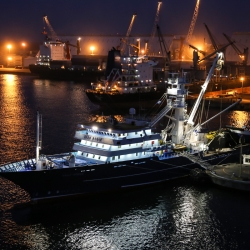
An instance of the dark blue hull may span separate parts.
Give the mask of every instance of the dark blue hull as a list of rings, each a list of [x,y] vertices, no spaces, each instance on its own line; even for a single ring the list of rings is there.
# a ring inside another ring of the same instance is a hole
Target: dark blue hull
[[[35,201],[52,198],[57,198],[78,195],[88,195],[96,193],[120,190],[123,189],[140,187],[155,184],[188,176],[190,174],[190,170],[201,167],[198,163],[194,162],[186,157],[181,155],[170,158],[160,159],[157,157],[117,163],[113,163],[80,167],[66,168],[38,171],[10,172],[1,172],[1,177],[2,176],[18,185],[30,194],[31,200]],[[239,159],[239,149],[233,152],[235,153],[227,154],[220,154],[201,157],[206,161],[214,165],[222,162],[224,163],[236,161]]]

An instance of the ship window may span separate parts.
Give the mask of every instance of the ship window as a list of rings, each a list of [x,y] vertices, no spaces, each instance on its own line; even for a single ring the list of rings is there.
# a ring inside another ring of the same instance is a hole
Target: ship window
[[[121,148],[121,145],[118,145],[118,148]]]
[[[114,157],[113,155],[112,160],[115,160],[115,156]]]
[[[138,156],[138,153],[136,153],[136,156]]]
[[[88,157],[88,153],[87,152],[86,157]]]
[[[92,147],[92,142],[90,144]]]
[[[100,159],[102,157],[100,156],[97,158]]]
[[[95,155],[93,155],[93,158],[95,158]]]
[[[120,155],[119,154],[118,159],[120,159]]]
[[[98,144],[98,142],[96,145],[97,148]]]
[[[104,144],[103,143],[102,148],[104,148]]]

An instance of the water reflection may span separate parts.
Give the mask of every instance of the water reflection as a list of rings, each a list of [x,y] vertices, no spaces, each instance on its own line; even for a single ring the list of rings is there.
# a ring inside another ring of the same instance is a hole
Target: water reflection
[[[0,163],[4,162],[8,159],[14,160],[23,159],[29,157],[29,151],[22,152],[23,147],[28,144],[30,147],[33,142],[30,136],[30,125],[32,124],[32,120],[30,120],[30,112],[26,105],[26,98],[29,98],[23,95],[22,84],[20,77],[13,75],[6,75],[1,75],[0,88],[0,115],[1,119],[0,128],[0,132],[2,136],[1,141],[1,156]]]
[[[250,129],[250,112],[244,111],[231,111],[228,116],[231,126],[232,126],[240,128],[246,128]]]
[[[13,218],[4,229],[6,230],[5,235],[14,234],[19,241],[15,241],[13,235],[11,245],[28,246],[32,249],[38,246],[42,249],[91,249],[95,250],[110,249],[198,249],[237,249],[237,245],[235,237],[230,229],[234,226],[234,222],[231,221],[230,227],[223,226],[222,220],[217,211],[218,199],[223,199],[225,193],[219,191],[216,198],[212,195],[211,191],[205,189],[201,190],[185,185],[179,185],[178,188],[169,185],[167,186],[156,187],[127,194],[112,195],[105,197],[101,197],[94,199],[87,199],[62,203],[40,207],[29,210],[23,210],[15,211],[16,215],[11,215],[25,221],[25,225],[13,223]],[[238,206],[234,207],[236,213],[241,210]],[[240,199],[243,204],[243,208],[246,205],[244,199]],[[231,248],[227,248],[227,246],[235,246]],[[26,232],[21,235],[21,231]]]

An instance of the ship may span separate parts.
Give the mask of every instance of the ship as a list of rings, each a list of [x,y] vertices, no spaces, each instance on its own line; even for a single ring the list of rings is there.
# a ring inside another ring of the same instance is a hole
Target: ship
[[[77,40],[77,45],[70,44],[68,41],[64,42],[57,40],[56,41],[47,39],[40,47],[39,52],[37,56],[37,60],[35,64],[30,64],[29,69],[32,74],[37,76],[42,79],[60,80],[69,81],[74,81],[83,82],[87,83],[92,81],[96,81],[104,77],[105,73],[105,64],[107,58],[95,55],[88,56],[80,55],[80,49],[79,40]],[[77,47],[77,55],[71,55],[70,50],[70,46]]]
[[[79,124],[75,134],[76,141],[73,146],[72,152],[67,152],[63,154],[48,155],[40,154],[42,127],[42,119],[39,110],[37,114],[36,157],[31,159],[11,163],[7,163],[0,166],[0,176],[12,181],[28,192],[30,196],[30,202],[35,203],[60,198],[89,195],[130,189],[154,185],[187,177],[192,169],[202,168],[206,164],[214,165],[224,161],[226,163],[234,160],[239,157],[240,150],[249,151],[249,145],[242,145],[234,140],[222,145],[218,143],[224,136],[222,132],[214,134],[213,138],[207,139],[205,130],[201,128],[202,124],[194,124],[193,119],[210,78],[221,59],[221,55],[217,54],[200,94],[190,114],[187,114],[187,106],[185,100],[187,95],[185,71],[178,75],[174,74],[168,80],[168,88],[164,94],[166,103],[157,114],[142,117],[137,115],[135,108],[130,108],[128,116],[120,117],[115,116],[101,117],[83,124]],[[164,118],[169,118],[170,123],[167,123],[166,128],[160,131],[156,131],[156,124]],[[167,115],[171,111],[173,115]]]
[[[105,73],[105,78],[91,83],[91,88],[86,90],[87,97],[94,103],[114,103],[153,100],[159,99],[164,94],[164,85],[157,80],[157,75],[161,75],[154,69],[158,62],[148,58],[146,55],[131,54],[127,55],[122,55],[120,50],[114,48],[108,52],[107,67]]]

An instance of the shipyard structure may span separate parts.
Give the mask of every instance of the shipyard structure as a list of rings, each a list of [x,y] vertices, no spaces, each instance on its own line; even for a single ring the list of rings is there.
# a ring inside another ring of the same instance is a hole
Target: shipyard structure
[[[113,48],[117,49],[124,48],[123,53],[131,55],[145,55],[159,62],[156,70],[171,70],[173,71],[185,69],[186,71],[190,71],[194,70],[201,73],[196,74],[200,79],[204,79],[206,75],[206,69],[211,64],[215,50],[212,43],[207,43],[193,36],[190,45],[185,44],[185,35],[162,35],[156,34],[153,38],[149,35],[135,35],[127,37],[125,47],[123,37],[118,35],[114,36],[109,35],[105,36],[91,35],[93,36],[60,36],[59,41],[47,40],[40,46],[40,50],[37,56],[37,62],[42,65],[50,65],[51,68],[66,67],[82,68],[86,70],[105,70],[108,52]],[[248,58],[248,48],[250,45],[250,32],[236,32],[226,39],[223,44],[218,45],[219,49],[225,47],[225,55],[224,74],[233,76],[250,75],[250,68]]]

